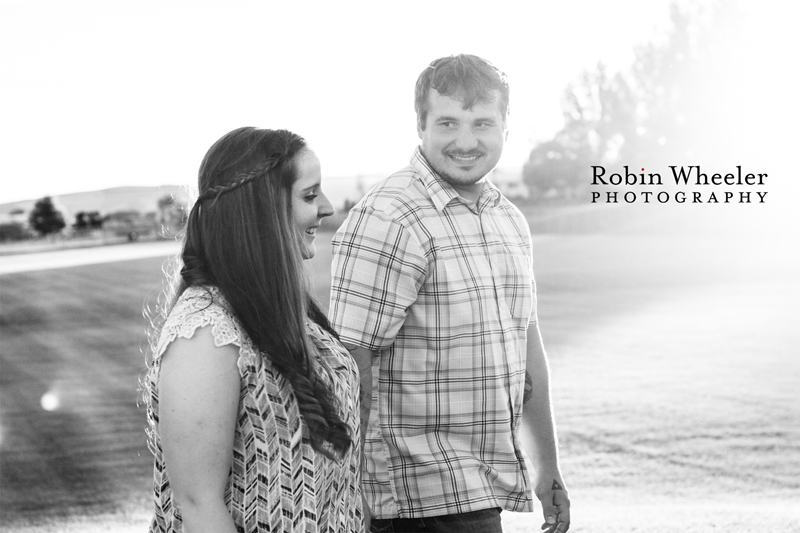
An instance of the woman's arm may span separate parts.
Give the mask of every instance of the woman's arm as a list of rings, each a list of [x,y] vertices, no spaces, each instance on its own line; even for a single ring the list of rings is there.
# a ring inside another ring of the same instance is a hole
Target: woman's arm
[[[215,346],[210,326],[198,329],[191,339],[178,338],[171,343],[162,357],[159,381],[159,428],[164,459],[173,492],[174,503],[182,515],[185,531],[192,533],[208,531],[235,533],[236,529],[224,502],[224,492],[230,471],[240,388],[240,379],[237,363],[239,354],[237,346],[231,345],[220,347]]]

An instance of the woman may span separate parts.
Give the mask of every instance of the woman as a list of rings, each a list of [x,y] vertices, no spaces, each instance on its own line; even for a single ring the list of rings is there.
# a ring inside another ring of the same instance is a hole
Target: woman
[[[278,531],[346,532],[362,530],[357,366],[340,343],[321,310],[310,296],[302,261],[315,255],[314,239],[321,220],[334,212],[321,190],[320,162],[301,137],[287,131],[240,128],[222,137],[208,150],[199,170],[199,197],[189,215],[182,255],[182,267],[171,304],[154,346],[145,385],[154,463],[155,514],[149,531],[223,532]]]

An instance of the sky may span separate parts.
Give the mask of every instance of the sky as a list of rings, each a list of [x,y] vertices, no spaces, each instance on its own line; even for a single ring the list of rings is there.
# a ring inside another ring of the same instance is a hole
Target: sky
[[[549,139],[562,125],[560,101],[567,84],[602,60],[613,72],[630,66],[635,46],[662,36],[669,24],[669,0],[549,1],[498,0],[493,2],[445,1],[363,2],[169,1],[105,1],[3,0],[0,4],[0,151],[1,203],[127,185],[193,184],[204,153],[217,138],[240,125],[290,129],[306,137],[319,157],[330,188],[338,178],[390,173],[405,165],[417,143],[412,91],[418,74],[434,58],[461,52],[484,56],[508,74],[511,88],[510,134],[500,167],[521,167],[535,143]],[[770,2],[742,2],[752,26],[743,38],[767,50],[773,35]]]

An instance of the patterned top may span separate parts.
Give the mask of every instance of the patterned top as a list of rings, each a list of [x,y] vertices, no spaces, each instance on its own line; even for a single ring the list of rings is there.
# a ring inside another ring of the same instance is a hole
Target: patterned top
[[[517,432],[523,402],[527,329],[536,319],[529,226],[521,213],[490,182],[485,185],[476,204],[460,197],[451,186],[433,173],[418,148],[407,167],[375,186],[353,209],[334,237],[330,317],[343,342],[380,352],[373,362],[373,400],[365,450],[364,490],[370,508],[377,518],[407,518],[469,512],[496,507],[514,511],[532,511],[531,486]]]
[[[256,351],[244,329],[232,314],[218,289],[211,287],[190,287],[181,295],[163,327],[147,379],[149,397],[148,414],[153,432],[155,511],[149,532],[179,532],[183,530],[180,510],[173,505],[172,491],[162,455],[158,423],[158,377],[162,353],[175,338],[191,338],[198,328],[211,325],[216,347],[233,344],[239,347],[238,365],[241,383],[232,465],[224,499],[239,532],[316,532],[321,533],[360,532],[362,528],[359,447],[359,378],[356,364],[339,342],[314,323],[307,321],[307,331],[318,352],[317,361],[323,370],[319,375],[328,383],[339,403],[339,415],[352,430],[353,444],[341,462],[332,461],[316,453],[303,435],[303,424],[291,386],[274,368],[266,357]]]

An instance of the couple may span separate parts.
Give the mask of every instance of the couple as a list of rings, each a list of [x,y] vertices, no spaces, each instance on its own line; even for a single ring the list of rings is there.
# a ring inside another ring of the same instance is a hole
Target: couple
[[[189,216],[175,295],[156,342],[145,386],[154,455],[155,514],[150,531],[279,532],[442,531],[501,532],[500,510],[532,511],[532,490],[542,503],[546,532],[568,531],[569,502],[558,464],[556,438],[549,397],[549,372],[537,323],[529,228],[521,213],[485,178],[500,158],[505,140],[509,93],[505,75],[481,57],[458,55],[435,60],[419,75],[414,96],[420,145],[407,167],[377,185],[353,208],[334,238],[330,322],[311,296],[302,261],[313,257],[316,230],[333,209],[321,189],[320,162],[301,137],[287,131],[240,128],[225,135],[210,148],[199,170],[199,196]],[[526,467],[518,436],[523,406],[533,436],[533,483]]]

